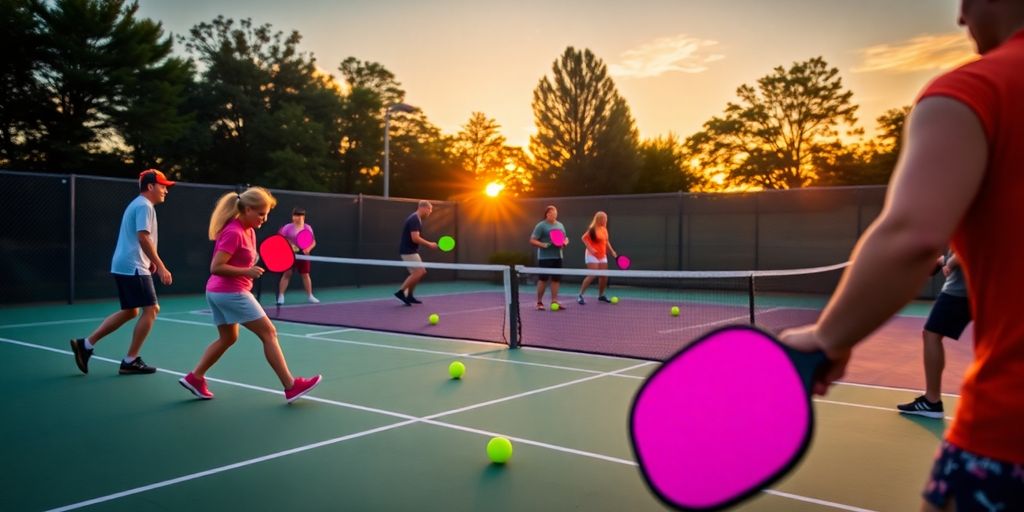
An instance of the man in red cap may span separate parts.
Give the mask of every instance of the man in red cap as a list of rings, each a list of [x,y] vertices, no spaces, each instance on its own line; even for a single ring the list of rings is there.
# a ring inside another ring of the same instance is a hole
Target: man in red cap
[[[157,253],[158,238],[155,206],[164,202],[170,186],[176,184],[158,170],[150,169],[139,174],[140,195],[129,204],[123,215],[118,238],[111,265],[111,271],[117,285],[121,309],[107,317],[93,333],[86,338],[75,339],[70,342],[78,368],[84,373],[88,373],[88,363],[96,343],[138,315],[141,307],[142,314],[135,326],[130,347],[120,366],[119,374],[148,374],[156,372],[156,368],[146,365],[139,356],[139,352],[155,321],[159,310],[153,279],[154,272],[165,286],[172,284],[172,276]]]

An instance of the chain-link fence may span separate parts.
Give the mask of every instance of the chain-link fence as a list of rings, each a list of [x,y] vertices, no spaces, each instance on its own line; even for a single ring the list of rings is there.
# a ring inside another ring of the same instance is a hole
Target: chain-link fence
[[[453,252],[422,251],[426,260],[455,263],[532,263],[533,252],[528,239],[548,204],[556,205],[571,242],[565,251],[566,267],[584,267],[581,237],[597,210],[608,212],[611,240],[618,252],[630,256],[634,269],[665,270],[751,270],[800,268],[827,265],[846,260],[859,236],[882,210],[885,187],[844,187],[733,194],[667,194],[550,198],[475,198],[457,202],[433,201],[434,213],[424,224],[424,236],[432,241],[448,233],[458,240]],[[124,208],[138,193],[136,180],[87,176],[0,172],[0,303],[86,299],[117,296],[108,270]],[[265,238],[290,221],[292,207],[302,207],[316,231],[318,255],[396,260],[402,223],[416,209],[416,200],[350,195],[274,190],[279,203],[258,238]],[[158,210],[160,254],[174,275],[175,284],[159,293],[202,293],[207,278],[212,245],[206,235],[209,215],[218,196],[236,187],[178,183]],[[327,273],[317,276],[317,286],[355,285],[394,280],[394,275]],[[942,282],[936,278],[921,294],[932,297]]]

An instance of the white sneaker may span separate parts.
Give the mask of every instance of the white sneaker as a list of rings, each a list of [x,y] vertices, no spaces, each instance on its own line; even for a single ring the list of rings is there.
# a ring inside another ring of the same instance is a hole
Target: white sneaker
[[[320,301],[315,297],[311,295],[309,295],[307,299],[309,303],[316,304],[320,303]]]
[[[277,297],[276,302],[277,305],[282,305],[286,302],[285,301],[284,295],[279,294]]]

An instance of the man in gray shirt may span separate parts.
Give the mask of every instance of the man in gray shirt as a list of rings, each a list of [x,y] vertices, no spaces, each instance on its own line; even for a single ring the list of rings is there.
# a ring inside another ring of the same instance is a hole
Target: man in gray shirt
[[[939,257],[937,263],[946,277],[944,284],[932,308],[923,330],[923,340],[926,393],[911,402],[896,406],[901,413],[940,419],[944,417],[944,409],[941,400],[941,379],[945,363],[943,337],[958,339],[972,318],[965,281],[956,254],[951,251],[944,257]]]
[[[159,310],[152,274],[156,273],[164,285],[172,284],[172,276],[157,253],[158,232],[155,206],[165,201],[169,189],[176,182],[168,180],[161,171],[150,169],[139,174],[140,194],[127,207],[122,218],[118,238],[111,265],[111,272],[117,285],[121,309],[107,317],[93,333],[86,338],[74,339],[70,342],[78,368],[84,373],[88,373],[88,362],[93,352],[95,344],[138,315],[140,307],[143,313],[136,324],[128,352],[121,362],[119,374],[150,374],[156,372],[156,368],[146,365],[138,354],[154,323]]]

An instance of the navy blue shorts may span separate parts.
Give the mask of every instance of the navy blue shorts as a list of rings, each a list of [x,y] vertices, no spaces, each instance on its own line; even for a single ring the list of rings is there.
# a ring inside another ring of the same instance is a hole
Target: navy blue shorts
[[[970,453],[944,440],[941,446],[935,460],[929,480],[922,495],[925,501],[942,510],[950,500],[955,502],[957,511],[1017,511],[1024,510],[1024,465],[995,460]]]
[[[925,330],[953,339],[958,339],[972,319],[969,302],[966,297],[960,297],[944,293],[940,293],[933,306],[924,327]]]
[[[152,306],[157,304],[157,297],[152,275],[129,275],[113,274],[115,280],[117,285],[121,308],[122,310],[143,307]]]
[[[560,258],[556,259],[538,259],[538,267],[545,268],[563,268],[563,260]],[[538,274],[538,281],[548,281],[549,279],[554,282],[560,282],[561,278],[561,275]]]

